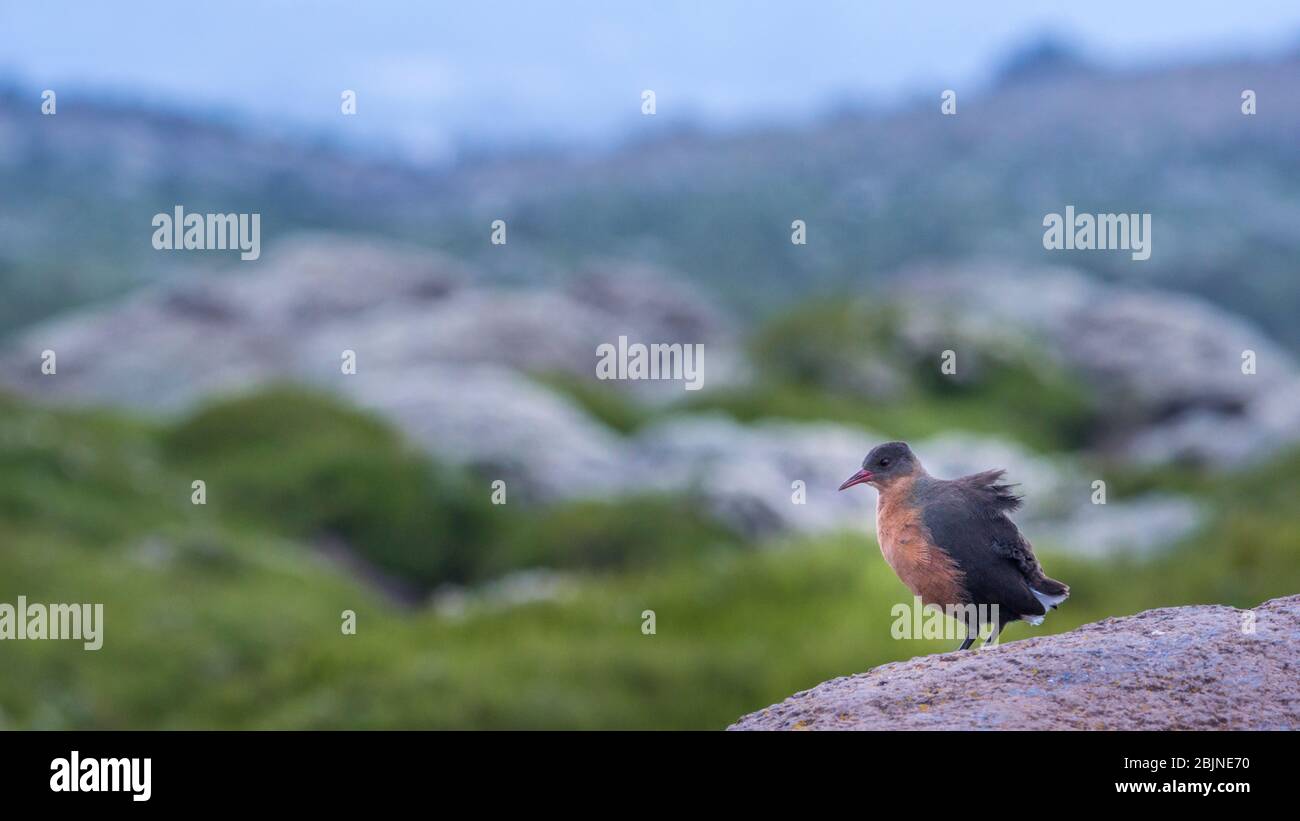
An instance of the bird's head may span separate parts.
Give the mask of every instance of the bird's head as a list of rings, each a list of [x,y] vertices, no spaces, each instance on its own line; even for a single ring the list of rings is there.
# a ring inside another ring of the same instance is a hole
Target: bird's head
[[[890,442],[879,445],[872,449],[862,463],[862,469],[845,481],[840,487],[841,491],[858,484],[869,484],[878,489],[884,489],[900,479],[916,475],[921,469],[920,462],[905,442]]]

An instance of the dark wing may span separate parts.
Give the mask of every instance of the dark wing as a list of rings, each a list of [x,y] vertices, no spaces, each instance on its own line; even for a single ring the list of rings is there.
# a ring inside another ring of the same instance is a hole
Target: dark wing
[[[973,603],[997,604],[1003,609],[1004,620],[1045,614],[1044,605],[1031,593],[1030,584],[1043,576],[1032,548],[1005,513],[1012,505],[999,499],[1012,498],[1004,485],[991,484],[988,479],[999,479],[1000,471],[996,477],[982,474],[953,481],[937,482],[922,494],[923,520],[935,544],[950,555],[965,575],[965,585]]]
[[[1012,512],[1020,507],[1023,498],[1014,492],[1014,485],[1003,482],[1004,470],[994,469],[955,480],[954,484],[958,485],[981,502],[999,511]]]

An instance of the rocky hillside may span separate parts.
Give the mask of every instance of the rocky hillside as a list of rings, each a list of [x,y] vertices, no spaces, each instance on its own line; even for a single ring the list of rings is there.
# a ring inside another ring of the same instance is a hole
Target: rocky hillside
[[[792,358],[793,379],[807,379],[805,359],[820,363],[832,380],[789,402],[764,397],[783,365],[765,360],[736,321],[693,288],[662,271],[616,263],[589,265],[565,287],[502,287],[445,256],[374,239],[310,233],[273,247],[255,273],[242,268],[145,290],[125,300],[36,325],[0,349],[0,384],[40,402],[120,406],[151,414],[185,411],[214,397],[283,381],[311,385],[381,414],[439,460],[508,484],[516,500],[541,503],[652,492],[689,493],[720,519],[749,536],[868,527],[872,496],[835,492],[843,477],[877,441],[908,436],[936,475],[955,476],[998,465],[1031,490],[1024,515],[1040,535],[1082,552],[1159,546],[1186,535],[1200,521],[1194,506],[1168,494],[1112,501],[1103,511],[1090,501],[1095,473],[1082,470],[1078,455],[1025,447],[1005,407],[1041,423],[1059,424],[1036,372],[1055,370],[1110,398],[1090,412],[1121,462],[1165,464],[1193,455],[1225,468],[1283,449],[1300,434],[1296,371],[1254,326],[1189,297],[1099,285],[1068,271],[1032,271],[1037,288],[989,278],[978,269],[948,271],[946,280],[908,275],[909,286],[892,297],[865,299],[846,339],[825,335],[821,316],[812,335],[798,325],[767,340],[776,357]],[[687,341],[704,345],[703,390],[687,392],[680,382],[596,381],[596,347],[622,335],[641,341]],[[953,410],[971,402],[943,384],[928,404],[899,405],[950,346],[960,351],[962,381],[989,381],[979,414],[988,431],[974,431]],[[1197,424],[1213,424],[1219,433],[1179,448],[1128,445],[1194,435]],[[638,421],[621,431],[592,410],[598,402],[615,403]],[[1242,376],[1238,356],[1243,345],[1260,350],[1260,374]],[[907,433],[908,419],[928,407],[941,412],[929,430]],[[957,316],[933,293],[988,304]],[[878,344],[862,339],[858,326],[873,323],[892,328]],[[42,351],[57,353],[57,375],[41,373]],[[1007,351],[1016,351],[1020,369],[999,375]],[[342,373],[343,352],[356,353],[356,373]],[[1043,305],[1005,301],[1030,290]],[[827,394],[843,411],[821,416]],[[1143,344],[1135,349],[1127,327],[1140,327]],[[738,401],[757,416],[738,419]]]
[[[1221,467],[1241,466],[1268,457],[1300,436],[1300,373],[1292,356],[1253,323],[1191,296],[1146,287],[1103,283],[1059,267],[1020,269],[1008,265],[974,264],[962,266],[912,266],[897,277],[899,299],[913,320],[906,332],[915,344],[964,349],[1027,332],[1044,354],[1081,376],[1091,391],[1103,397],[1110,448],[1126,460],[1143,463],[1199,462]],[[1254,367],[1242,367],[1248,351]]]
[[[1266,60],[1166,66],[1140,71],[1014,71],[990,91],[960,89],[957,116],[939,115],[939,93],[893,111],[845,110],[810,126],[722,136],[685,132],[673,136],[630,134],[627,144],[612,149],[479,158],[444,169],[393,167],[322,147],[269,139],[189,118],[73,99],[61,100],[57,117],[42,117],[32,90],[0,92],[0,189],[17,195],[0,201],[0,334],[53,313],[176,274],[174,258],[151,251],[150,217],[181,202],[191,211],[260,212],[269,243],[302,229],[359,231],[405,240],[453,253],[499,281],[543,282],[566,278],[579,255],[629,257],[676,270],[730,306],[762,313],[819,292],[841,293],[884,281],[910,262],[990,256],[1018,264],[1062,263],[1083,267],[1093,275],[1191,292],[1252,319],[1294,351],[1300,344],[1294,313],[1300,294],[1294,270],[1300,153],[1293,147],[1300,113],[1300,57],[1293,53]],[[1088,212],[1150,212],[1153,216],[1153,257],[1135,264],[1127,254],[1044,252],[1042,216],[1071,205]],[[510,224],[509,245],[491,246],[488,225],[497,218]],[[792,219],[806,220],[810,242],[796,247],[788,239]],[[1240,113],[1242,89],[1258,93],[1258,114]],[[182,263],[209,273],[220,260],[193,254]]]
[[[730,730],[844,729],[1047,730],[1071,729],[1166,730],[1183,729],[1300,730],[1300,595],[1268,601],[1249,611],[1220,606],[1163,608],[1086,625],[1068,633],[1014,642],[985,650],[937,654],[881,666],[858,675],[835,679],[740,719]]]

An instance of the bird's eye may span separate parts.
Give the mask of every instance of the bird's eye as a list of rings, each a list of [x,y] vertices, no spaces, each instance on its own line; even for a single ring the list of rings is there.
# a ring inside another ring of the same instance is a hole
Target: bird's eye
[[[890,461],[888,458],[883,458],[879,460],[879,464],[881,467],[885,467],[889,465]]]

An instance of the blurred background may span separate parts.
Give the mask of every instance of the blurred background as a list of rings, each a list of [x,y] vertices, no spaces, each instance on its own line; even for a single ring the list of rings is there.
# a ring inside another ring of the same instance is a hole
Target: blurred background
[[[892,7],[885,4],[483,4],[232,2],[201,11],[163,3],[0,5],[0,601],[103,602],[104,648],[86,653],[78,642],[0,642],[0,728],[715,728],[824,680],[955,644],[890,639],[891,607],[912,598],[878,555],[871,491],[834,492],[876,442],[905,438],[940,477],[1004,466],[1028,497],[1017,521],[1073,597],[1040,628],[1012,625],[1008,642],[1156,607],[1192,603],[1253,604],[1300,589],[1300,143],[1300,9],[1293,3],[1094,3],[1055,12],[1029,2]],[[261,213],[262,259],[242,263],[235,252],[154,251],[152,217],[179,204],[188,212]],[[596,347],[618,339],[704,345],[704,387],[595,379]],[[1043,250],[1042,218],[1065,210],[1152,214],[1152,254]],[[939,374],[941,351],[957,352],[957,375]],[[356,91],[357,114],[340,114],[342,91]],[[940,94],[956,91],[957,114],[940,114]],[[57,353],[57,375],[41,374],[43,351]],[[356,636],[341,633],[343,610],[357,613]],[[506,245],[489,242],[496,219],[508,224]],[[57,114],[41,114],[44,90],[57,92]],[[357,373],[340,372],[343,350],[356,351]],[[806,222],[807,244],[791,243],[792,221]],[[206,505],[191,504],[193,481],[206,482]],[[1242,114],[1244,90],[1256,92],[1257,114]],[[656,113],[642,114],[642,91],[655,91]]]

